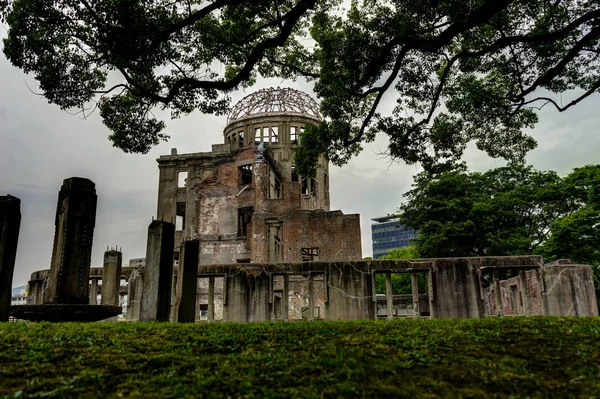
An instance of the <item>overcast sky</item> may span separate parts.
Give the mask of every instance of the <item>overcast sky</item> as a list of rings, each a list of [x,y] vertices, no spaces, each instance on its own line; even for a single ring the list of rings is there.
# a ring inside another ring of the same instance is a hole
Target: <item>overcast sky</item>
[[[167,121],[171,140],[161,144],[145,155],[131,155],[114,148],[107,138],[109,134],[96,113],[85,120],[61,110],[31,92],[36,86],[34,79],[13,66],[0,54],[0,195],[12,194],[22,200],[22,220],[13,286],[26,284],[32,271],[49,268],[54,232],[54,217],[58,191],[64,178],[76,176],[89,178],[96,183],[98,207],[91,266],[102,266],[103,251],[109,246],[123,247],[124,264],[130,259],[145,256],[147,227],[156,211],[158,180],[157,158],[176,146],[179,153],[210,151],[212,143],[222,143],[222,131],[226,123],[226,117],[207,116],[196,113],[175,121]],[[372,254],[370,234],[371,218],[387,215],[395,211],[412,182],[412,176],[420,171],[419,167],[393,163],[377,154],[386,147],[385,137],[379,137],[374,144],[367,146],[361,155],[342,168],[331,167],[330,178],[331,209],[341,209],[345,214],[360,213],[363,257]],[[563,175],[580,165],[600,163],[600,102],[597,96],[586,100],[576,108],[560,115],[549,108],[541,113],[541,122],[532,133],[540,145],[528,157],[529,163],[542,170],[555,170]],[[249,90],[234,93],[234,102],[253,91],[270,86],[292,87],[311,93],[310,84],[275,80],[260,81]],[[501,161],[492,159],[470,147],[466,159],[472,170],[484,170],[502,165]],[[394,97],[389,95],[380,110],[392,110]]]

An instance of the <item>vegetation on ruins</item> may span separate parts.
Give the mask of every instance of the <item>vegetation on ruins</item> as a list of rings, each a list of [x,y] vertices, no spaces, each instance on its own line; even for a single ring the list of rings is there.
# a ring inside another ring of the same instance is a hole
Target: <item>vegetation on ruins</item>
[[[374,1],[306,0],[120,1],[104,0],[88,1],[0,0],[0,18],[10,26],[2,49],[11,63],[36,77],[41,93],[53,104],[87,114],[97,106],[114,145],[128,152],[145,152],[165,138],[165,122],[152,112],[157,108],[167,109],[174,119],[196,110],[220,115],[228,110],[231,90],[252,84],[258,77],[304,78],[314,82],[314,91],[320,100],[324,123],[307,130],[298,156],[300,173],[309,175],[319,154],[325,154],[337,165],[343,164],[380,132],[389,136],[388,155],[411,164],[419,162],[428,170],[435,170],[457,161],[470,141],[491,156],[519,161],[537,143],[522,130],[534,126],[538,119],[536,110],[546,105],[563,112],[597,91],[600,86],[600,8],[596,0],[568,0],[552,2],[544,0],[398,0]],[[381,106],[384,96],[397,102],[392,112],[384,112]],[[565,104],[557,99],[565,91],[575,96]]]
[[[596,397],[600,389],[600,372],[598,364],[600,318],[521,317],[507,318],[341,322],[235,324],[231,323],[178,324],[156,323],[71,323],[59,324],[37,323],[4,323],[0,325],[0,396],[10,398],[44,397],[75,398],[120,397],[227,397],[282,398],[364,397],[371,398],[409,397]]]
[[[413,189],[405,194],[407,200],[399,209],[401,223],[420,232],[414,244],[421,257],[517,255],[540,253],[548,260],[566,258],[576,262],[594,265],[600,264],[600,165],[589,165],[575,169],[563,179],[554,172],[537,171],[530,166],[513,164],[481,173],[468,171],[464,165],[438,174],[421,173],[415,177]]]

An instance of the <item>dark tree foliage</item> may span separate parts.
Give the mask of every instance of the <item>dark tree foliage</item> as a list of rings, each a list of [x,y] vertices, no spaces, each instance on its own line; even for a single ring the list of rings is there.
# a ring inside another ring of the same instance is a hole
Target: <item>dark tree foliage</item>
[[[422,257],[470,256],[521,255],[533,253],[548,237],[551,224],[558,218],[574,211],[577,206],[567,200],[567,195],[562,188],[560,176],[553,172],[541,172],[519,165],[496,168],[485,173],[469,173],[464,166],[432,177],[424,173],[417,176],[412,190],[405,194],[408,200],[399,208],[401,224],[418,230],[417,250]]]
[[[197,110],[220,115],[228,110],[230,91],[253,82],[257,76],[313,79],[325,121],[317,128],[307,130],[301,153],[304,175],[320,154],[326,154],[335,164],[343,164],[380,131],[389,137],[388,155],[409,163],[422,163],[427,170],[436,170],[459,160],[468,142],[474,142],[491,156],[520,161],[536,142],[522,131],[538,122],[535,110],[547,104],[563,112],[597,91],[600,86],[599,60],[600,10],[597,0],[356,0],[343,10],[340,1],[310,0],[168,0],[92,1],[0,0],[0,14],[10,26],[3,51],[12,63],[35,76],[46,99],[63,108],[83,108],[96,101],[115,145],[128,152],[145,152],[165,136],[163,123],[151,113],[156,106],[169,109],[173,118]],[[389,114],[381,114],[381,102],[385,95],[396,100],[396,108]],[[574,92],[579,97],[565,104],[556,100],[556,93]]]
[[[520,165],[511,165],[482,173],[469,173],[464,166],[432,176],[425,173],[417,176],[412,190],[405,194],[408,200],[399,209],[401,223],[419,231],[415,245],[421,257],[516,255],[541,254],[549,261],[565,257],[575,262],[594,265],[600,264],[600,165],[593,165],[577,168],[563,179],[553,172],[544,172]]]

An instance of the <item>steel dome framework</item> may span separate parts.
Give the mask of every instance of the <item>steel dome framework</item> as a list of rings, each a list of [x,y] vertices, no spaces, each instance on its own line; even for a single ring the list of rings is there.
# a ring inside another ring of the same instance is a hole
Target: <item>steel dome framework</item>
[[[228,117],[228,124],[242,119],[269,114],[293,114],[302,115],[321,120],[318,103],[306,93],[290,88],[278,88],[268,88],[259,90],[245,97],[236,104],[231,110]]]

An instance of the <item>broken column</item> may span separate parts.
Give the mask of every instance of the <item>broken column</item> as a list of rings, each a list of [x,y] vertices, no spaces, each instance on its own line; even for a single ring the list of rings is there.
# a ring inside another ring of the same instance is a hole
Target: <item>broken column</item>
[[[106,305],[119,306],[119,295],[121,275],[122,265],[122,252],[115,250],[107,250],[104,255],[104,259],[102,279],[101,298],[101,304]]]
[[[95,224],[97,197],[94,183],[90,179],[74,177],[64,180],[63,184],[59,193],[55,221],[55,235],[51,263],[49,284],[44,297],[44,303],[51,304],[89,304],[89,278],[93,233]]]
[[[126,321],[140,321],[140,308],[141,298],[143,290],[143,276],[141,270],[136,269],[132,271],[132,272],[128,281],[128,302],[126,316]]]
[[[17,248],[21,217],[20,208],[20,199],[9,195],[5,196],[0,196],[0,322],[8,320],[9,316],[12,293],[12,284]]]
[[[144,270],[143,289],[141,301],[140,318],[141,321],[169,321],[169,315],[171,300],[171,282],[173,271],[173,254],[175,230],[175,224],[156,220],[149,225],[146,258],[146,264]]]
[[[197,276],[198,272],[199,240],[193,240],[182,243],[180,252],[179,271],[177,282],[177,294],[175,303],[176,311],[176,321],[181,322],[195,322],[196,316]]]
[[[89,304],[92,305],[97,305],[98,303],[97,299],[98,289],[98,279],[93,279],[91,280],[89,296],[90,300]]]

